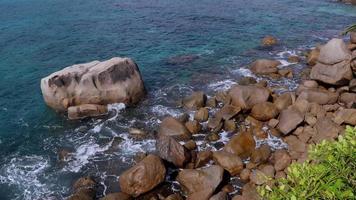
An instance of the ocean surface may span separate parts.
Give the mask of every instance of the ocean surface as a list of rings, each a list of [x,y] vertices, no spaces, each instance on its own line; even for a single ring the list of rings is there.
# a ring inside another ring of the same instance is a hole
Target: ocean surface
[[[276,58],[298,71],[304,64],[291,64],[286,61],[287,56],[296,54],[301,55],[303,51],[334,36],[338,36],[346,26],[356,22],[356,7],[326,0],[180,0],[88,0],[0,0],[0,200],[19,199],[64,199],[70,195],[72,183],[79,177],[90,175],[95,177],[101,184],[99,196],[111,192],[119,191],[118,175],[132,164],[136,155],[142,152],[153,152],[155,144],[152,132],[165,115],[179,115],[185,111],[176,107],[178,99],[195,90],[202,90],[209,94],[222,89],[226,89],[243,76],[253,76],[245,66],[256,58]],[[65,115],[56,113],[44,104],[40,89],[40,79],[64,67],[78,63],[108,59],[116,56],[124,56],[133,58],[139,66],[148,92],[147,98],[135,108],[127,108],[120,104],[110,105],[110,115],[102,118],[79,121],[68,121]],[[272,35],[280,39],[280,44],[272,48],[260,48],[260,40],[266,35]],[[143,128],[151,134],[144,139],[134,139],[127,133],[130,127]],[[286,90],[295,88],[298,79],[282,80],[273,84],[283,85]],[[57,154],[63,150],[71,152],[67,161],[60,161]],[[181,55],[192,58],[182,62]],[[227,139],[222,135],[221,143]]]

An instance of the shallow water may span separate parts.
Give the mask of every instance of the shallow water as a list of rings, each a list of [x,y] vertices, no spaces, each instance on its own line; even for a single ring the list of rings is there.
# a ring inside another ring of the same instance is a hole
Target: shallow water
[[[175,106],[178,99],[194,90],[202,89],[210,94],[214,91],[228,88],[242,76],[253,76],[244,66],[258,57],[272,57],[285,61],[289,53],[296,53],[339,34],[344,27],[356,21],[356,7],[340,4],[325,0],[254,0],[250,1],[238,0],[203,1],[143,0],[122,1],[118,0],[95,1],[41,0],[1,0],[0,5],[0,145],[0,199],[62,199],[69,195],[71,182],[82,175],[94,175],[103,183],[101,189],[103,193],[118,191],[117,179],[120,172],[132,164],[134,156],[137,152],[154,151],[154,141],[151,135],[146,140],[135,140],[126,134],[129,127],[141,127],[151,132],[166,114],[177,115],[183,112]],[[110,116],[100,119],[95,119],[73,122],[47,108],[42,100],[39,84],[41,78],[68,65],[96,60],[108,59],[115,56],[123,56],[132,57],[139,65],[147,88],[149,92],[148,97],[136,108],[124,108],[120,105],[114,105]],[[269,49],[259,47],[260,38],[271,33],[282,41],[279,46]],[[191,62],[174,65],[169,63],[170,58],[182,55],[194,55],[195,59]],[[57,154],[60,149],[67,149],[72,152],[68,162],[64,163],[58,161]],[[284,84],[288,90],[296,87],[297,80],[283,80],[269,84]],[[294,69],[299,70],[303,65],[293,65]]]

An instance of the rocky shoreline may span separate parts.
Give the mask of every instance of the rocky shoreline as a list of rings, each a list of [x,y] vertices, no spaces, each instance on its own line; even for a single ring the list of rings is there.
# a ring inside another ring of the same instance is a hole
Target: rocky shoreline
[[[275,92],[264,79],[257,81],[252,78],[242,78],[237,85],[226,91],[219,91],[213,96],[208,96],[202,92],[198,91],[185,98],[178,104],[193,116],[186,114],[176,118],[172,117],[165,117],[157,130],[156,139],[156,153],[141,156],[135,165],[121,174],[119,181],[121,192],[109,194],[101,198],[105,200],[118,199],[190,199],[194,200],[253,199],[260,199],[256,190],[256,186],[266,184],[270,178],[276,179],[287,176],[287,167],[294,162],[304,162],[307,157],[308,145],[318,143],[324,140],[333,140],[343,133],[346,125],[356,126],[356,33],[351,33],[350,41],[346,44],[342,39],[332,39],[327,44],[316,47],[309,52],[305,60],[308,65],[300,75],[301,83],[295,91],[282,93]],[[293,69],[280,68],[281,62],[267,58],[254,61],[250,66],[250,70],[258,76],[276,79],[293,77]],[[73,193],[68,199],[98,199],[97,192],[98,183],[93,178],[83,177],[73,184]],[[195,140],[196,136],[203,136],[207,143],[212,143],[222,137],[222,133],[227,134],[229,139],[225,144],[216,150],[201,147]],[[96,116],[98,112],[81,112],[77,109],[70,113],[71,106],[93,105],[82,100],[83,104],[74,102],[80,102],[74,100],[70,106],[66,104],[70,118],[76,119],[89,116]],[[266,142],[271,138],[276,138],[288,145],[287,149],[277,149],[271,146]],[[263,45],[268,46],[276,44],[277,40],[268,35],[263,41]],[[304,58],[292,56],[290,62],[298,62]],[[98,106],[104,106],[108,101],[97,102]],[[166,189],[167,183],[170,187],[178,185],[177,189]],[[102,109],[97,109],[101,115],[108,110]],[[138,92],[138,100],[144,92]],[[136,91],[145,91],[141,86],[135,88],[142,88]],[[137,80],[143,80],[139,75]],[[142,85],[139,81],[135,85]],[[140,132],[134,128],[133,132]]]

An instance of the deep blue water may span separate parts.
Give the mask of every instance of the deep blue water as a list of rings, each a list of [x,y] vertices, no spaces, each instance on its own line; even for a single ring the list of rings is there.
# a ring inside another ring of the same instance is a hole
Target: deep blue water
[[[119,190],[117,182],[117,175],[131,164],[133,155],[141,151],[153,151],[154,140],[137,141],[130,139],[125,132],[130,126],[150,128],[154,128],[161,117],[167,113],[174,114],[182,112],[174,107],[176,101],[182,96],[195,89],[214,90],[214,84],[226,79],[234,81],[240,76],[237,70],[257,58],[275,56],[280,52],[296,49],[305,49],[339,34],[347,25],[356,22],[356,7],[337,3],[326,0],[218,0],[180,0],[132,0],[128,1],[114,0],[91,1],[85,0],[70,1],[66,0],[0,0],[0,7],[0,199],[62,199],[69,195],[69,188],[75,178],[85,175],[93,175],[103,182],[102,189],[105,193]],[[149,94],[146,100],[136,108],[130,108],[103,119],[96,119],[79,122],[68,121],[65,116],[55,113],[44,105],[39,87],[40,79],[55,71],[72,64],[107,59],[115,56],[125,56],[133,58],[139,65]],[[280,39],[280,45],[271,49],[259,48],[261,38],[266,35],[274,35]],[[198,55],[199,58],[189,63],[173,65],[166,62],[170,58],[181,55]],[[57,158],[58,151],[64,148],[70,149],[73,153],[70,163],[60,163]]]

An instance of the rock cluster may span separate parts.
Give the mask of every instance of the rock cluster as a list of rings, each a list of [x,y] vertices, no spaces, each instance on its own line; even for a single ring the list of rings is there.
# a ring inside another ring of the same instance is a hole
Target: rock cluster
[[[127,194],[122,199],[133,197],[139,199],[152,190],[160,187],[166,178],[170,178],[179,183],[182,193],[172,193],[167,195],[156,193],[156,199],[185,199],[196,200],[227,199],[229,193],[235,192],[229,183],[230,177],[238,177],[240,181],[244,183],[242,190],[232,198],[233,200],[244,199],[260,199],[256,190],[256,186],[264,184],[270,184],[270,179],[279,179],[288,175],[287,167],[294,162],[303,162],[307,157],[308,145],[318,143],[324,140],[333,140],[343,133],[345,125],[356,125],[355,66],[356,55],[355,38],[352,38],[350,45],[346,45],[342,40],[334,39],[312,51],[312,55],[307,58],[312,69],[308,78],[302,81],[297,90],[280,94],[275,92],[262,81],[247,81],[228,90],[219,92],[209,98],[202,92],[195,92],[182,100],[182,106],[189,112],[194,112],[191,118],[186,115],[176,118],[168,116],[163,119],[157,131],[156,155],[151,154],[123,173],[119,180],[122,193],[118,194],[111,194],[111,196]],[[219,140],[221,131],[229,132],[229,140],[217,148],[204,149],[198,148],[194,140],[197,134],[204,135],[207,143]],[[267,72],[275,73],[278,62],[263,61],[254,63],[252,67],[256,73],[263,75]],[[275,149],[266,143],[259,143],[255,140],[264,140],[269,137],[277,137],[288,145],[288,149]],[[168,167],[173,168],[176,174],[166,177]],[[256,66],[262,63],[267,68]]]
[[[46,77],[41,80],[41,88],[44,99],[47,105],[57,111],[63,112],[68,111],[68,117],[71,119],[77,119],[107,114],[106,104],[115,103],[136,104],[145,94],[145,90],[142,78],[138,67],[132,59],[116,57],[102,62],[94,61],[89,63],[79,64],[67,67]]]

